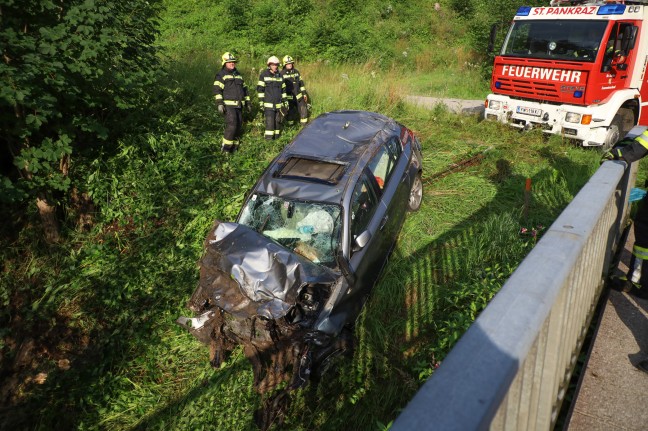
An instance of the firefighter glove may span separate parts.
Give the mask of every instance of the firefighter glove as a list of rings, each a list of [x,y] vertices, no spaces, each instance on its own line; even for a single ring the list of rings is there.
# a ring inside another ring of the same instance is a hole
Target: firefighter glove
[[[601,161],[601,163],[605,161],[622,159],[621,151],[617,148],[613,148],[613,149],[606,151],[603,155]]]
[[[245,106],[246,112],[249,114],[253,113],[252,112],[252,107],[250,103],[247,103]]]
[[[223,104],[219,104],[217,107],[218,111],[221,115],[225,115],[225,106]]]

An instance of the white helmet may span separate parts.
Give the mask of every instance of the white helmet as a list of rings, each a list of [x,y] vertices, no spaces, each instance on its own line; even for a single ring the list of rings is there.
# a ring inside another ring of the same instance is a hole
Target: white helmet
[[[267,65],[274,64],[280,65],[280,60],[275,56],[270,56],[267,61]]]

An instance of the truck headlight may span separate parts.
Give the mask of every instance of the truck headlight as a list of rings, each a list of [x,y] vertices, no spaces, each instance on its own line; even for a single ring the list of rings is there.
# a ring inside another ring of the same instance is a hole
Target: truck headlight
[[[500,110],[501,108],[501,102],[499,101],[498,101],[493,100],[489,101],[489,109],[494,110]]]
[[[580,123],[581,118],[581,114],[569,112],[570,113],[567,113],[565,117],[565,121],[569,123]]]

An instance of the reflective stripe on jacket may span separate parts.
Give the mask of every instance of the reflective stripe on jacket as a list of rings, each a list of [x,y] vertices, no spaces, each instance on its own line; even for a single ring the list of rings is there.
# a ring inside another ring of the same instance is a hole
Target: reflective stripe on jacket
[[[270,69],[266,69],[261,72],[257,86],[258,97],[264,108],[268,108],[279,109],[287,98],[286,91],[286,86],[283,77],[279,71],[273,74]]]
[[[216,74],[213,85],[213,92],[215,99],[218,104],[223,104],[240,108],[247,102],[249,102],[249,97],[247,87],[241,75],[237,69],[229,70],[225,67],[224,67]]]
[[[289,100],[296,99],[294,100],[299,100],[303,97],[306,92],[305,85],[298,70],[293,67],[293,69],[289,70],[284,67],[282,71],[286,85],[286,92]]]
[[[617,147],[610,151],[616,152],[617,157],[623,158],[626,162],[631,163],[638,160],[642,158],[648,154],[648,130],[646,130],[627,145]]]

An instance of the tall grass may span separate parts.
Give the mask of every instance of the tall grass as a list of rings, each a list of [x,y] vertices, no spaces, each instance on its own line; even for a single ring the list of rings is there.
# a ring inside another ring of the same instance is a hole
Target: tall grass
[[[214,218],[233,220],[245,194],[268,163],[299,130],[289,127],[280,141],[264,142],[260,116],[247,123],[241,151],[230,157],[218,152],[223,125],[211,101],[211,83],[218,63],[212,54],[169,62],[168,91],[159,94],[155,127],[124,140],[115,156],[105,163],[79,159],[77,169],[85,174],[83,185],[98,205],[95,224],[90,232],[68,231],[70,242],[51,250],[38,245],[27,229],[12,241],[2,240],[3,273],[0,290],[13,320],[3,330],[5,349],[17,358],[20,341],[31,337],[36,347],[24,350],[35,358],[14,371],[20,378],[13,409],[2,412],[2,427],[10,429],[254,429],[252,416],[260,401],[251,388],[251,368],[238,351],[218,370],[209,369],[207,349],[173,324],[197,283],[196,263],[202,253],[202,242]],[[424,201],[420,211],[407,218],[391,261],[355,326],[356,347],[353,360],[341,361],[336,373],[318,385],[296,392],[284,429],[373,429],[387,425],[435,368],[534,243],[519,233],[522,226],[550,224],[598,166],[598,155],[551,138],[546,143],[539,134],[520,134],[501,125],[452,114],[440,108],[429,111],[406,105],[402,98],[408,91],[406,78],[398,79],[397,69],[383,70],[373,62],[352,66],[318,63],[298,64],[313,100],[313,115],[336,109],[367,109],[388,114],[414,130],[422,141],[424,179],[464,158],[484,151],[482,163],[425,185]],[[253,87],[258,72],[251,58],[238,63],[249,85]],[[534,191],[528,218],[523,217],[525,178],[533,179]]]

